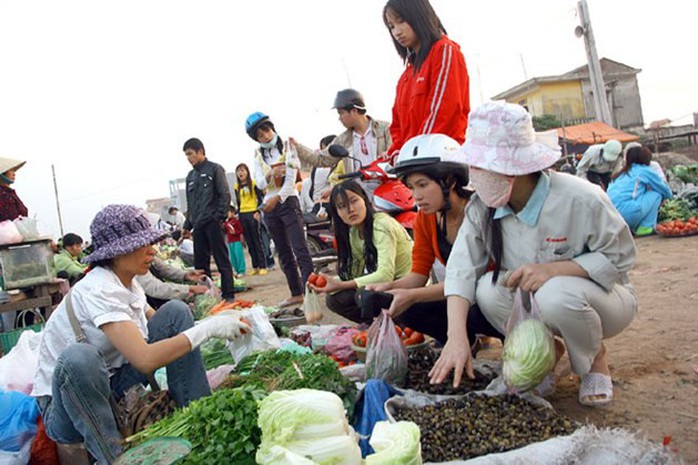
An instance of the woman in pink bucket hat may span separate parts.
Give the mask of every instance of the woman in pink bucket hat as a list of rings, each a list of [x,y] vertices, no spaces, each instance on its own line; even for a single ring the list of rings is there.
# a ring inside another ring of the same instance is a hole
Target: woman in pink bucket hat
[[[539,305],[543,322],[565,342],[573,371],[581,376],[579,403],[591,406],[605,405],[612,400],[613,389],[603,340],[621,332],[636,316],[637,302],[627,274],[635,260],[635,246],[629,229],[606,195],[595,186],[571,175],[547,170],[561,157],[556,135],[535,134],[530,116],[522,106],[505,103],[485,103],[469,115],[468,139],[461,149],[464,161],[470,165],[470,182],[476,193],[471,200],[447,265],[445,293],[448,299],[449,335],[457,334],[461,337],[450,337],[430,375],[432,382],[440,382],[455,368],[455,382],[460,381],[463,369],[472,377],[472,361],[465,323],[470,305],[476,303],[489,322],[502,333],[511,312],[516,288],[531,292]],[[550,377],[537,388],[540,395],[551,393],[555,381]],[[494,270],[486,272],[490,260],[494,260]],[[558,356],[562,355],[564,347],[558,347]]]
[[[37,399],[49,437],[59,444],[82,444],[100,465],[114,462],[121,452],[123,441],[110,405],[110,398],[117,401],[135,384],[147,384],[148,378],[157,368],[166,366],[169,392],[180,408],[192,401],[210,394],[205,368],[198,347],[212,336],[231,340],[251,332],[251,328],[234,315],[222,314],[204,319],[195,325],[187,304],[177,300],[169,301],[156,312],[148,306],[144,291],[134,278],[147,273],[155,256],[153,244],[163,239],[167,232],[153,230],[145,214],[132,205],[108,205],[96,215],[90,227],[94,252],[84,259],[94,267],[70,291],[52,314],[45,327],[39,350],[39,360],[32,393]]]

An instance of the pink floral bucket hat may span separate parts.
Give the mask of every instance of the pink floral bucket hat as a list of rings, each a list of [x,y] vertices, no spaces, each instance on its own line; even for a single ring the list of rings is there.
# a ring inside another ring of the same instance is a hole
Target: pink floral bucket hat
[[[90,231],[95,251],[82,260],[88,263],[112,258],[130,253],[142,247],[156,243],[168,236],[168,232],[153,230],[149,221],[143,211],[134,206],[128,205],[108,205],[97,214],[91,223]]]
[[[536,172],[552,166],[561,157],[561,150],[557,142],[557,134],[555,130],[539,133],[534,130],[531,116],[522,106],[503,102],[488,102],[470,112],[466,141],[460,150],[463,160],[470,166],[510,176],[524,175]]]

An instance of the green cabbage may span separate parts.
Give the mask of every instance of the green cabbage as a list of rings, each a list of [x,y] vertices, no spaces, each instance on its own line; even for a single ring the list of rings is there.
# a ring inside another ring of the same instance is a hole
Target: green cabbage
[[[502,372],[504,380],[508,386],[520,392],[526,391],[537,386],[554,366],[556,360],[554,340],[550,332],[543,322],[535,319],[527,319],[517,324],[505,339],[502,356],[503,363]]]
[[[342,400],[335,393],[309,389],[299,389],[291,391],[274,391],[259,404],[258,424],[262,432],[262,440],[256,455],[257,463],[261,465],[304,464],[310,463],[320,465],[361,465],[361,454],[357,439],[347,420]],[[301,457],[311,462],[300,460]]]
[[[414,422],[402,421],[395,423],[390,423],[385,421],[381,421],[376,423],[372,432],[371,439],[368,441],[376,453],[366,456],[366,465],[421,465],[422,463],[419,427]]]

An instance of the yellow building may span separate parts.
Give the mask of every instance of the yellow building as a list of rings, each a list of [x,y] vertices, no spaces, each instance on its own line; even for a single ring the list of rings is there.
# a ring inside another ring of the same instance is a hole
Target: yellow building
[[[547,76],[533,78],[493,97],[493,100],[503,100],[525,106],[533,116],[552,115],[567,125],[577,124],[596,120],[588,69],[586,65],[558,76]],[[640,70],[606,58],[600,60],[608,100],[612,115],[614,127],[627,130],[640,129],[644,126],[637,77]]]

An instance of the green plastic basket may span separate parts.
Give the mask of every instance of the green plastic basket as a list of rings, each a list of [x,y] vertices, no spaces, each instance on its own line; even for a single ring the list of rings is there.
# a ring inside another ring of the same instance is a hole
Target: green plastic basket
[[[40,332],[43,328],[45,323],[44,318],[40,313],[34,309],[27,309],[20,312],[19,317],[18,318],[22,326],[13,330],[2,332],[0,332],[0,346],[3,354],[7,354],[17,343],[21,335],[25,331],[30,330],[36,332]],[[26,326],[26,321],[25,321],[27,313],[33,313],[35,316],[43,322]]]

